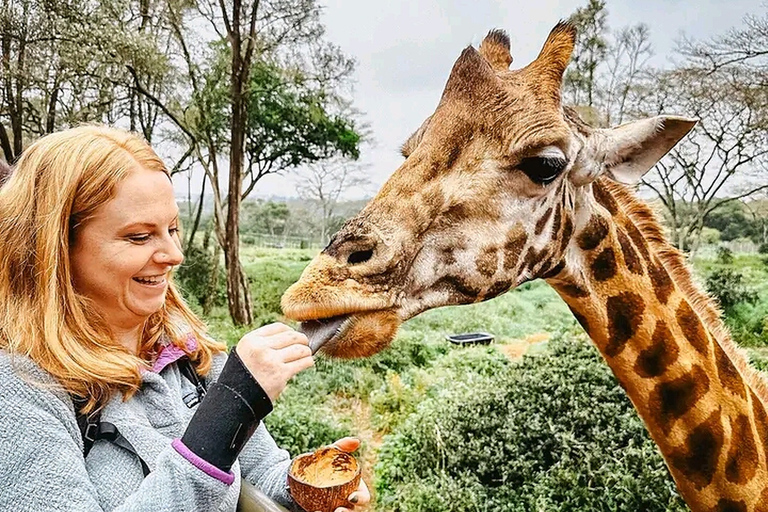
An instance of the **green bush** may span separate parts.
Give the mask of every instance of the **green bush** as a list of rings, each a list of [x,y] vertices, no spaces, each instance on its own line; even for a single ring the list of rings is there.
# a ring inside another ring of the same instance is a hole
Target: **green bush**
[[[183,264],[179,267],[175,274],[176,281],[188,302],[202,306],[208,295],[208,287],[213,267],[213,253],[196,244],[192,244],[185,249],[185,256]],[[219,273],[218,280],[218,285],[212,298],[210,298],[212,306],[220,306],[226,304],[226,274],[222,264],[217,264],[215,270]]]
[[[717,259],[719,263],[725,264],[729,265],[733,263],[734,259],[734,255],[731,249],[726,246],[719,246],[717,249]]]
[[[445,367],[446,375],[409,418],[385,438],[376,468],[376,483],[379,509],[402,512],[431,511],[545,511],[601,510],[686,511],[662,459],[625,394],[595,350],[587,344],[553,338],[546,353],[525,357],[520,364],[502,364],[492,350],[473,353],[473,358],[448,356],[454,361]]]
[[[265,420],[265,424],[278,445],[287,450],[293,456],[312,451],[321,446],[330,444],[344,437],[353,435],[350,429],[338,423],[328,412],[328,406],[320,407],[321,404],[299,399],[295,395],[282,397],[271,414]]]
[[[757,299],[757,293],[743,283],[743,274],[735,269],[726,267],[714,270],[706,279],[706,287],[709,292],[717,298],[727,316],[738,303],[754,303]]]

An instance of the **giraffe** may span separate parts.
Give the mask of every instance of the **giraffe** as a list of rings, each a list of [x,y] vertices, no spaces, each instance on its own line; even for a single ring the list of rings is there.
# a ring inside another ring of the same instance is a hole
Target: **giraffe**
[[[575,29],[562,21],[551,31],[537,58],[525,68],[511,70],[510,40],[504,31],[492,30],[477,49],[468,46],[455,62],[436,110],[401,147],[405,161],[359,214],[348,221],[283,296],[282,305],[285,316],[301,322],[312,346],[338,357],[368,357],[389,345],[402,321],[438,306],[472,303],[493,298],[527,281],[542,277],[564,299],[624,388],[665,459],[683,499],[693,511],[768,512],[768,422],[765,384],[730,339],[716,305],[696,286],[683,256],[667,242],[652,209],[636,198],[630,188],[692,128],[696,120],[662,115],[609,129],[595,129],[583,123],[574,111],[561,105],[561,81],[574,47]]]

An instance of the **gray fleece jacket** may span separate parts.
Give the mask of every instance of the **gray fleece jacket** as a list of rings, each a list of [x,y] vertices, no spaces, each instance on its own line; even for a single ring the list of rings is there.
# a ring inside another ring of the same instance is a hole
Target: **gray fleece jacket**
[[[156,512],[235,511],[242,477],[255,485],[274,500],[292,510],[301,511],[287,492],[286,481],[290,459],[288,453],[277,446],[262,423],[242,451],[227,478],[223,478],[201,459],[172,447],[172,440],[181,438],[196,407],[188,408],[181,398],[194,390],[194,386],[182,376],[175,361],[169,361],[156,372],[146,372],[139,392],[127,402],[117,395],[104,408],[100,419],[113,423],[148,465],[152,472],[145,479],[137,456],[105,440],[97,440],[87,458],[83,458],[83,444],[71,398],[55,379],[28,358],[0,351],[0,511],[33,512],[147,511]],[[215,380],[223,367],[227,356],[223,354],[215,357],[209,381]]]

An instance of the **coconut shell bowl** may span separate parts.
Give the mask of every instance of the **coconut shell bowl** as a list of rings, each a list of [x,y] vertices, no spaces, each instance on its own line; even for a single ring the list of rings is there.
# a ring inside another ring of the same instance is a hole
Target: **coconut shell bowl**
[[[291,465],[288,478],[290,493],[298,504],[308,512],[334,512],[337,507],[349,507],[348,497],[358,488],[361,477],[361,467],[357,460],[352,455],[333,446],[326,446],[314,452],[301,455],[295,458]]]

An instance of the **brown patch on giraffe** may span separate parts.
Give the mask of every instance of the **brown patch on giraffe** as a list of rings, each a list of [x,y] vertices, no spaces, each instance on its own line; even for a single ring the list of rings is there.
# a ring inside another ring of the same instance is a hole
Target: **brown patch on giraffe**
[[[668,273],[661,263],[654,258],[654,261],[649,263],[648,267],[651,280],[655,293],[659,301],[662,305],[666,304],[674,288],[674,284]]]
[[[606,303],[606,310],[608,318],[608,342],[605,348],[606,355],[613,357],[617,356],[623,351],[626,344],[634,335],[642,322],[642,318],[645,307],[644,301],[639,295],[632,292],[624,292],[616,296],[609,297]]]
[[[542,216],[536,223],[534,232],[537,236],[542,233],[547,223],[553,212],[553,208],[551,206]]]
[[[619,209],[615,199],[611,196],[609,192],[602,187],[599,183],[595,183],[595,186],[592,187],[594,197],[598,204],[599,204],[608,210],[611,215],[615,216],[619,213]]]
[[[667,436],[675,421],[687,413],[709,390],[709,378],[700,366],[694,366],[690,372],[674,379],[657,384],[651,393],[648,405],[649,410],[654,411],[658,426]]]
[[[436,289],[447,288],[453,297],[464,303],[469,302],[474,302],[480,295],[480,290],[477,289],[468,284],[459,277],[449,275],[441,278],[432,286]]]
[[[450,246],[446,246],[439,249],[438,254],[440,261],[444,266],[450,266],[456,263],[455,248]]]
[[[494,246],[486,246],[480,251],[475,260],[475,264],[477,269],[480,274],[486,277],[491,277],[497,272],[499,256],[498,253],[498,247]]]
[[[589,328],[589,324],[587,318],[574,310],[571,307],[571,311],[577,321],[588,335],[590,334]]]
[[[497,282],[493,284],[483,296],[483,298],[492,298],[497,296],[509,290],[514,282],[510,280],[497,281]]]
[[[652,339],[652,345],[640,353],[633,369],[643,378],[653,378],[662,375],[667,369],[672,364],[677,360],[679,353],[679,349],[670,330],[662,320],[657,320]]]
[[[542,279],[547,279],[555,277],[561,273],[565,268],[566,263],[564,259],[557,264],[545,273],[544,272],[541,276]]]
[[[549,255],[548,251],[546,246],[541,249],[542,250],[537,250],[533,247],[529,247],[529,248],[524,257],[524,266],[532,272],[536,267],[545,262]]]
[[[741,414],[735,418],[731,418],[731,445],[725,467],[726,478],[732,483],[743,484],[751,480],[755,475],[757,468],[759,462],[753,433],[751,428],[750,419],[745,414]]]
[[[618,229],[617,232],[618,238],[625,264],[625,265],[629,271],[637,275],[643,275],[644,271],[642,263],[631,243],[631,242],[627,235],[623,229]]]
[[[652,260],[647,242],[635,224],[633,224],[631,220],[627,220],[623,225],[624,229],[645,261],[650,265],[652,264]]]
[[[720,410],[718,409],[711,414],[708,419],[691,431],[685,442],[685,446],[673,451],[669,458],[671,465],[678,471],[699,490],[705,487],[711,483],[716,472],[718,463],[723,446],[724,436]]]
[[[677,321],[687,341],[702,355],[707,355],[709,351],[709,338],[703,326],[702,322],[686,300],[682,300],[678,308],[676,315]]]
[[[714,346],[715,356],[718,373],[721,383],[726,390],[746,401],[746,391],[745,384],[740,374],[732,362],[728,357],[718,342],[715,341]]]
[[[558,254],[563,255],[567,247],[573,234],[573,222],[570,216],[566,214],[562,222],[563,226],[560,236],[560,242]]]
[[[523,249],[527,241],[527,233],[518,225],[510,230],[507,235],[507,238],[503,248],[504,254],[504,270],[510,270],[516,266],[520,258]]]
[[[768,487],[766,487],[761,493],[756,503],[754,512],[768,512]]]
[[[561,223],[562,215],[562,205],[559,201],[555,206],[555,210],[553,220],[553,231],[558,229]]]
[[[753,419],[757,433],[758,439],[762,447],[761,452],[768,458],[768,414],[759,398],[754,392],[750,391],[750,395],[752,404]],[[766,512],[768,512],[768,498],[766,501]],[[765,492],[768,492],[768,488],[767,487]]]
[[[586,227],[577,235],[577,243],[582,250],[594,250],[600,243],[609,233],[609,225],[605,219],[594,214],[590,219]]]
[[[736,501],[723,498],[718,501],[718,502],[713,512],[747,512],[747,507],[746,503],[742,500]]]
[[[583,298],[588,296],[589,292],[583,288],[575,284],[569,283],[568,284],[558,285],[557,289],[563,293],[569,296],[576,298]]]
[[[612,248],[608,247],[601,252],[594,260],[591,265],[592,274],[597,281],[605,281],[615,276],[617,271],[617,265],[614,251]]]

